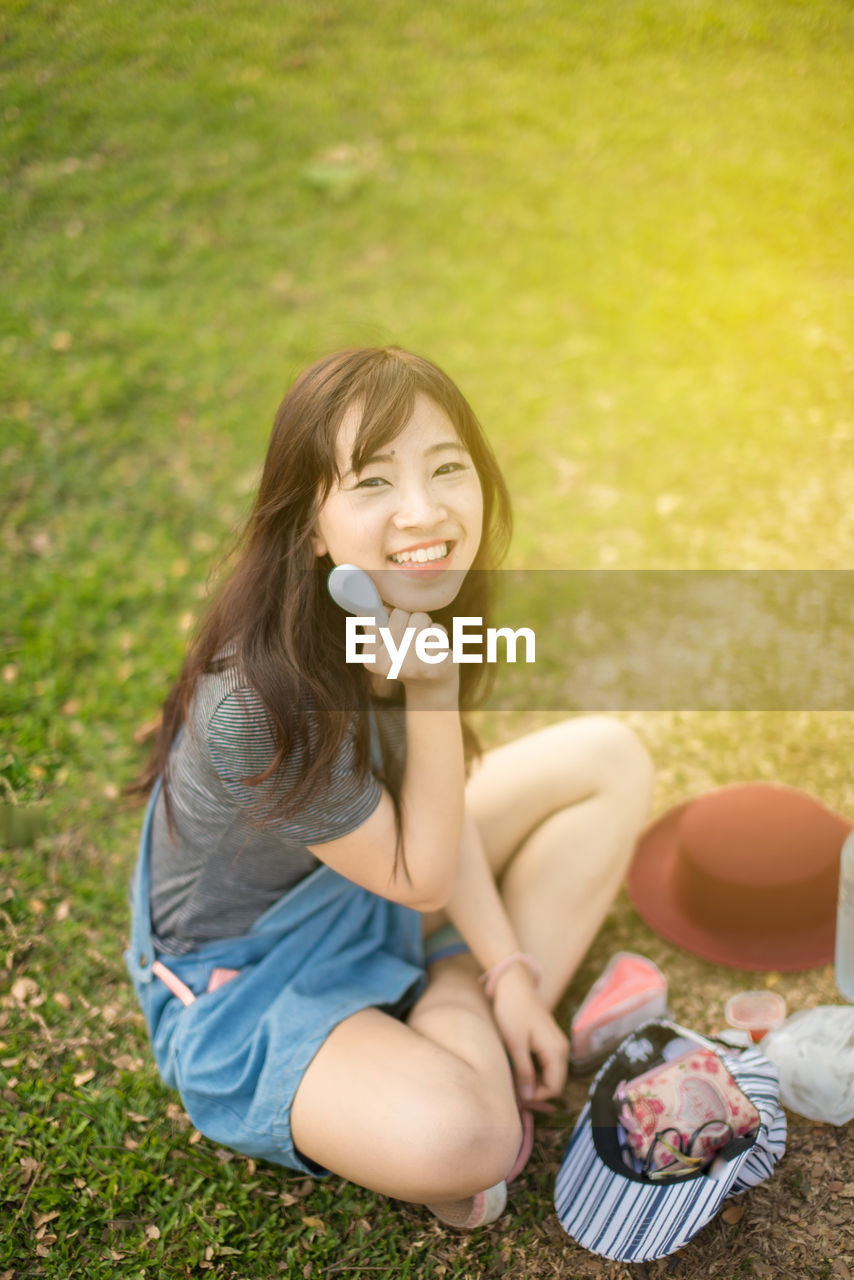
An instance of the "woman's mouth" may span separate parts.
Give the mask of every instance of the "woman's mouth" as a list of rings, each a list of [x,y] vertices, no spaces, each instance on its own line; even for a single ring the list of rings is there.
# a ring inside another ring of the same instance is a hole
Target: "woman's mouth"
[[[410,548],[390,554],[388,558],[389,562],[398,569],[419,574],[440,572],[447,566],[452,554],[455,543],[451,541],[439,541]]]

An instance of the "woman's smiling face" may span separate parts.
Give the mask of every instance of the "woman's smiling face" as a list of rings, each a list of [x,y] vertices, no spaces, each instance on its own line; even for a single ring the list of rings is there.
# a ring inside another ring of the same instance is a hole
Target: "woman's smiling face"
[[[313,541],[316,555],[328,554],[335,564],[355,564],[370,574],[386,604],[410,612],[432,612],[452,602],[476,555],[482,534],[483,498],[480,481],[473,462],[446,413],[425,395],[418,393],[410,420],[399,434],[372,457],[367,458],[358,474],[352,470],[352,454],[361,419],[361,411],[356,405],[347,410],[339,430],[336,454],[341,479],[331,490],[319,512]]]

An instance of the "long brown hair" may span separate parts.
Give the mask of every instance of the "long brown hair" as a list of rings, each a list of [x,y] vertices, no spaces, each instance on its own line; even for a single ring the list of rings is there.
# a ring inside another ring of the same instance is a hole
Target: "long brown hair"
[[[338,476],[335,446],[344,412],[356,402],[363,414],[353,450],[352,466],[357,472],[368,457],[395,438],[411,418],[418,392],[425,395],[446,413],[473,460],[483,492],[483,531],[477,555],[453,605],[432,615],[447,626],[455,613],[488,618],[492,602],[492,572],[506,551],[511,529],[510,499],[497,462],[471,407],[454,383],[432,362],[395,347],[345,350],[326,356],[304,371],[291,386],[276,415],[256,501],[236,549],[236,565],[211,605],[189,649],[179,677],[165,701],[158,737],[147,766],[133,790],[144,792],[162,775],[168,807],[168,755],[187,714],[198,679],[233,666],[264,703],[277,750],[269,768],[246,782],[273,780],[290,752],[296,750],[301,763],[296,786],[273,802],[265,815],[270,821],[294,812],[311,800],[328,780],[336,757],[355,720],[355,768],[366,772],[370,766],[369,694],[364,667],[344,662],[343,614],[330,599],[324,582],[333,561],[316,557],[311,541],[318,513]],[[489,667],[462,663],[460,670],[460,705],[464,711],[489,682]],[[399,815],[401,773],[383,741],[384,779]],[[467,760],[480,751],[475,733],[464,721]]]

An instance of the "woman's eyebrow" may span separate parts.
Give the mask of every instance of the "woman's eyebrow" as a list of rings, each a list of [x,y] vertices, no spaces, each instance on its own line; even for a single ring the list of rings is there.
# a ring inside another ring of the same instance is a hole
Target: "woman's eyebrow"
[[[452,449],[462,453],[469,452],[461,442],[454,440],[450,440],[435,443],[425,450],[425,455],[432,455],[443,450]],[[376,464],[391,463],[395,461],[395,455],[393,451],[389,453],[374,453],[363,460],[362,469],[369,465]],[[356,473],[351,469],[344,473],[344,477]]]

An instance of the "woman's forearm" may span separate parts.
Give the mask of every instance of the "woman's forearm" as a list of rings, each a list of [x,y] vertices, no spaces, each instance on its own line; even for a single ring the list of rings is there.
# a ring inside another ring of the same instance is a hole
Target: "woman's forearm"
[[[565,1081],[568,1055],[568,1041],[536,990],[536,981],[527,966],[512,964],[500,972],[492,993],[493,1017],[512,1063],[516,1087],[524,1105],[532,1105],[560,1092]],[[500,895],[473,818],[465,814],[457,878],[446,911],[481,965],[487,970],[519,952],[520,946]]]
[[[481,965],[487,969],[519,950],[519,944],[489,866],[479,833],[473,818],[467,811],[463,816],[462,833],[456,879],[445,910]]]
[[[423,911],[444,907],[452,892],[458,873],[464,810],[465,770],[462,731],[456,703],[446,705],[408,690],[406,717],[407,754],[401,797],[402,833],[406,872],[413,891],[412,905]]]

